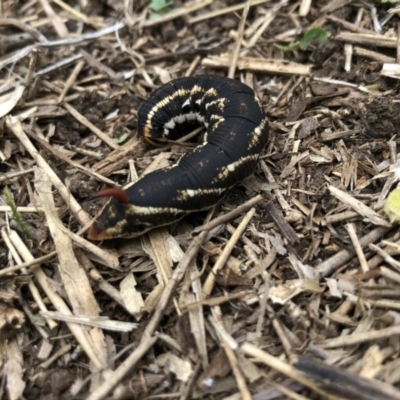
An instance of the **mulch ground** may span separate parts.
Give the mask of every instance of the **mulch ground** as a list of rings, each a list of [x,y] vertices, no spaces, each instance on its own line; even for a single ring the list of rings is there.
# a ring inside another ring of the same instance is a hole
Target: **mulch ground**
[[[28,1],[2,0],[0,8],[0,399],[23,399],[400,399],[400,305],[399,300],[400,270],[399,197],[386,201],[400,179],[399,168],[400,91],[399,86],[400,34],[397,2],[299,1],[170,1]],[[89,242],[85,233],[104,202],[85,200],[96,191],[110,187],[119,187],[148,171],[174,163],[202,137],[153,149],[137,137],[137,111],[153,90],[175,78],[202,74],[229,76],[245,82],[257,92],[270,120],[270,139],[252,176],[232,189],[219,205],[207,212],[197,212],[168,227],[157,229],[136,239]]]

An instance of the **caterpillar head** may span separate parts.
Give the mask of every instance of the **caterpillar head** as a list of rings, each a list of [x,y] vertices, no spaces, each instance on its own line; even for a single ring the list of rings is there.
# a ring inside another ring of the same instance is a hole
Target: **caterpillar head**
[[[90,199],[94,199],[106,197],[111,197],[110,201],[106,204],[96,217],[89,229],[87,235],[89,239],[98,241],[119,238],[133,238],[141,235],[154,227],[150,224],[141,220],[140,216],[135,216],[133,212],[134,205],[131,204],[129,197],[126,191],[122,189],[106,189],[91,196]]]

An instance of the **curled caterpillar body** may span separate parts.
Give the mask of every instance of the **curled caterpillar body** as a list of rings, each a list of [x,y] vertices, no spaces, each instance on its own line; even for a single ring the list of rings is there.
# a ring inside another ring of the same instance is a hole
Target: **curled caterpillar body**
[[[206,129],[204,142],[191,151],[183,155],[176,164],[150,173],[127,185],[122,189],[109,189],[92,197],[112,197],[99,214],[89,230],[88,237],[94,240],[99,240],[123,237],[136,237],[154,228],[170,224],[191,212],[207,209],[216,204],[229,188],[253,173],[260,153],[268,142],[268,122],[260,101],[252,89],[239,81],[213,76],[198,76],[173,80],[155,91],[139,110],[138,119],[138,133],[145,141],[157,145],[170,139],[174,140],[188,132],[184,128],[192,123],[203,124]]]

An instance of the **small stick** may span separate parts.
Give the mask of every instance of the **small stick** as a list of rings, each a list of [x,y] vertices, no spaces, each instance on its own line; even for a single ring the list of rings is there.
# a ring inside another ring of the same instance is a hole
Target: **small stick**
[[[75,109],[74,107],[67,103],[63,103],[63,106],[76,120],[89,129],[109,146],[113,149],[115,150],[119,148],[120,146],[111,138],[103,132],[93,124],[84,116]]]
[[[361,268],[364,273],[368,271],[369,267],[365,256],[361,245],[358,239],[356,232],[355,227],[353,223],[349,223],[346,225],[346,229],[352,242],[354,248],[360,263]]]
[[[338,34],[333,38],[337,41],[349,43],[374,47],[397,48],[397,38],[393,37],[387,37],[383,35],[374,34],[342,32]]]
[[[197,66],[198,64],[201,60],[201,56],[197,55],[192,62],[187,70],[185,74],[185,77],[187,77],[191,76],[193,72]]]
[[[396,272],[395,272],[390,269],[386,267],[380,267],[380,271],[382,276],[395,282],[400,284],[400,274]]]
[[[76,65],[72,73],[65,84],[64,88],[61,93],[57,101],[58,104],[62,102],[64,99],[70,88],[72,87],[80,73],[85,64],[85,61],[81,61],[76,64]]]
[[[17,19],[11,18],[0,18],[0,26],[12,26],[26,32],[33,37],[33,38],[41,43],[47,43],[48,41],[46,37],[38,30],[27,24]]]
[[[367,219],[374,224],[382,226],[391,227],[391,223],[390,223],[384,219],[376,212],[371,208],[367,206],[363,203],[347,193],[339,189],[332,185],[331,184],[328,188],[331,194],[343,203],[351,207],[354,211],[358,212],[361,216]]]
[[[293,245],[299,242],[300,240],[296,233],[290,225],[285,219],[282,215],[277,209],[272,201],[267,204],[266,209],[272,218],[275,224],[283,235],[283,237],[287,239],[289,243]]]
[[[56,250],[44,256],[40,257],[39,257],[30,261],[19,264],[11,267],[5,268],[0,270],[0,277],[16,271],[30,267],[32,267],[42,263],[48,261],[52,258],[57,255],[57,254]]]
[[[89,40],[94,40],[107,35],[112,34],[126,26],[125,24],[119,21],[114,24],[115,25],[108,26],[100,30],[83,34],[78,37],[72,37],[52,41],[48,41],[44,43],[40,43],[40,47],[54,47],[75,45]]]
[[[45,13],[53,25],[53,26],[59,37],[64,38],[68,37],[69,36],[69,32],[66,26],[63,21],[54,10],[50,4],[48,0],[39,0]]]
[[[121,187],[113,181],[96,172],[95,172],[79,163],[72,160],[60,151],[52,146],[47,142],[41,138],[36,135],[36,133],[29,128],[26,128],[26,133],[39,143],[40,145],[55,156],[62,160],[64,162],[81,171],[87,175],[95,178],[100,181],[104,182],[104,183],[113,187]]]
[[[90,23],[90,19],[84,14],[81,13],[67,4],[60,0],[52,0],[53,2],[62,8],[69,13],[73,15],[76,19],[88,24]]]
[[[24,131],[21,122],[18,118],[8,116],[6,119],[6,123],[8,127],[15,135],[21,143],[34,159],[37,165],[45,170],[51,180],[53,185],[58,191],[65,202],[82,225],[87,225],[91,220],[88,214],[83,210],[81,206],[71,194],[57,175],[35,148]]]
[[[349,261],[355,255],[355,251],[352,249],[340,251],[333,256],[327,259],[318,265],[316,269],[321,276],[325,277],[330,275],[344,264]],[[369,244],[381,239],[383,235],[387,233],[391,229],[384,227],[380,227],[370,232],[359,240],[361,246],[364,247],[368,246]]]
[[[5,226],[1,230],[1,236],[5,244],[9,250],[14,260],[18,263],[22,264],[22,260],[28,258],[30,262],[34,258],[28,251],[29,257],[25,258],[23,254],[21,256],[21,248],[26,245],[21,245],[22,241],[18,235],[18,233],[12,230],[8,231]],[[39,309],[44,311],[48,309],[33,279],[30,276],[28,279],[28,286],[33,298],[35,301]],[[52,330],[56,328],[57,324],[54,320],[48,319],[47,323],[50,329]],[[37,277],[37,270],[40,269],[40,266],[36,266],[35,268],[32,268],[32,272],[35,277]],[[29,273],[24,267],[22,271],[25,274]]]
[[[299,16],[304,17],[306,17],[308,14],[311,7],[312,0],[302,0],[300,5],[299,12]]]
[[[170,303],[170,300],[177,286],[182,279],[187,268],[194,257],[196,256],[206,237],[207,232],[202,232],[199,236],[192,241],[178,265],[175,269],[171,278],[168,282],[163,291],[157,307],[144,332],[141,341],[138,346],[120,366],[108,376],[98,388],[87,397],[87,400],[99,400],[107,398],[108,394],[127,376],[146,353],[157,341],[158,337],[153,335],[161,319]]]
[[[208,20],[225,14],[233,12],[238,11],[246,7],[246,3],[243,3],[239,4],[228,7],[207,13],[189,19],[188,23],[193,24],[204,20]],[[262,4],[267,2],[269,0],[253,0],[251,6],[254,6]]]
[[[244,29],[246,22],[248,14],[252,1],[253,0],[248,0],[245,7],[243,11],[242,17],[239,25],[237,38],[236,43],[231,60],[231,62],[228,73],[228,77],[233,79],[235,74],[236,67],[239,56],[241,45],[243,37]]]
[[[218,226],[238,217],[263,199],[262,195],[258,195],[244,203],[235,209],[227,213],[215,218],[209,222],[198,227],[193,230],[193,233],[196,233],[204,231],[209,231]]]
[[[308,76],[311,72],[311,65],[302,64],[290,61],[285,61],[273,59],[268,60],[260,57],[239,57],[237,61],[237,68],[241,70],[266,72],[273,74],[305,75]],[[213,68],[229,68],[231,64],[231,55],[222,55],[220,56],[211,56],[202,59],[201,66]],[[355,84],[348,84],[348,86],[358,86]],[[314,81],[318,79],[314,77]]]
[[[27,206],[20,206],[16,208],[17,210],[18,211],[22,213],[31,213],[42,212],[44,211],[43,207]],[[6,213],[11,212],[14,210],[9,206],[0,206],[0,214],[1,212]]]
[[[381,63],[389,63],[394,64],[397,60],[393,57],[388,56],[372,50],[363,48],[364,47],[355,46],[353,50],[354,50],[354,54],[359,56],[363,58],[367,58],[371,60],[377,61]]]
[[[27,168],[27,169],[15,172],[11,172],[2,174],[2,176],[0,176],[0,182],[1,182],[12,179],[16,177],[18,177],[22,175],[28,174],[33,172],[33,168]]]
[[[370,342],[375,342],[381,339],[393,337],[396,337],[400,335],[400,326],[398,325],[378,330],[371,330],[366,332],[358,333],[354,333],[350,335],[340,336],[336,338],[323,340],[320,344],[325,349],[342,347],[356,345],[363,343]]]
[[[400,272],[400,262],[396,260],[384,250],[372,243],[369,243],[369,248],[374,251],[380,256],[382,257],[383,261],[384,261],[390,265],[399,272]],[[391,248],[388,245],[389,249]]]
[[[215,281],[215,277],[217,273],[225,264],[235,245],[245,230],[248,224],[254,215],[255,213],[255,208],[252,208],[246,215],[241,222],[232,236],[227,243],[225,247],[217,261],[214,265],[212,270],[208,276],[203,287],[203,298],[207,298],[211,293],[214,286]]]
[[[327,393],[318,388],[314,382],[296,369],[296,368],[284,361],[279,358],[273,356],[262,350],[256,346],[247,342],[244,342],[240,349],[243,353],[247,355],[255,358],[260,361],[264,364],[283,374],[322,395],[321,399],[322,398],[326,398]]]
[[[361,28],[352,23],[346,21],[342,19],[338,18],[334,16],[328,15],[326,17],[328,21],[331,21],[341,26],[347,30],[354,32],[356,32],[370,34],[371,32],[370,30],[363,28]]]
[[[399,64],[400,62],[400,30],[400,24],[398,24],[397,29],[397,38],[396,55],[396,63]]]
[[[109,67],[97,60],[97,59],[87,52],[81,48],[80,52],[85,59],[88,64],[94,69],[101,73],[108,75],[111,80],[119,81],[123,79],[123,75],[120,73],[116,73],[113,69]]]
[[[217,307],[213,307],[212,311],[212,315],[209,316],[209,320],[214,329],[217,334],[221,344],[224,350],[232,369],[233,374],[236,380],[237,386],[241,395],[240,398],[243,400],[251,400],[252,397],[246,383],[245,379],[241,370],[239,364],[237,357],[234,350],[237,350],[238,346],[236,342],[229,333],[225,329],[221,315],[221,310]]]
[[[212,0],[204,0],[203,2],[199,3],[198,2],[194,4],[189,7],[183,7],[178,10],[178,11],[168,14],[165,15],[159,18],[152,20],[147,20],[143,22],[142,26],[144,27],[148,27],[158,25],[168,21],[171,21],[179,17],[181,17],[203,8],[209,5],[214,1]]]

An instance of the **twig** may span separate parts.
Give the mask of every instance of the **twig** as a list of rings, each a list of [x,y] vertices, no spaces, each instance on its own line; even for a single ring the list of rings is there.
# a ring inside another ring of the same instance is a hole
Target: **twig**
[[[74,107],[67,103],[63,103],[63,106],[76,120],[89,129],[97,136],[113,149],[116,150],[120,147],[115,141],[103,132],[93,124],[84,116],[75,109]]]
[[[35,266],[42,263],[46,262],[50,260],[55,256],[57,255],[57,251],[54,251],[44,256],[36,258],[31,261],[25,262],[11,267],[5,268],[0,270],[0,277],[16,271],[18,271],[26,268]]]
[[[354,248],[360,263],[361,268],[364,273],[368,271],[369,269],[365,254],[364,254],[356,233],[355,227],[353,223],[349,223],[346,225],[346,229],[352,242]]]
[[[218,226],[225,223],[238,217],[262,200],[264,198],[260,195],[258,195],[242,204],[235,209],[218,217],[215,218],[209,222],[194,229],[193,232],[196,233],[204,231],[209,231]]]
[[[53,25],[53,26],[59,37],[64,38],[68,36],[69,34],[67,27],[64,23],[62,19],[57,15],[50,4],[48,0],[39,0],[43,8],[43,9]]]
[[[37,165],[45,170],[52,181],[52,182],[66,203],[71,209],[72,213],[75,215],[82,225],[86,225],[90,223],[90,218],[80,205],[70,193],[60,179],[50,167],[33,145],[23,130],[22,125],[19,119],[15,117],[8,116],[6,119],[6,123],[9,128],[20,141],[25,148],[35,160]]]
[[[252,1],[253,0],[247,0],[246,5],[243,10],[243,12],[241,20],[239,25],[236,43],[231,59],[231,63],[229,67],[228,76],[228,77],[233,79],[235,74],[236,67],[239,56],[245,26],[248,14]]]
[[[245,8],[247,4],[247,2],[246,2],[239,4],[230,6],[225,8],[207,13],[205,13],[196,17],[190,18],[188,21],[189,24],[193,24],[201,21],[208,20],[229,13],[237,11],[239,11]],[[254,6],[262,4],[268,2],[268,0],[253,0],[251,6]]]
[[[30,34],[33,38],[37,40],[41,43],[48,43],[47,39],[41,32],[27,24],[18,19],[10,18],[0,18],[0,26],[12,26],[16,28],[20,29]]]
[[[351,259],[355,255],[355,251],[352,249],[340,251],[333,256],[327,259],[321,263],[317,266],[317,270],[322,277],[329,276],[340,267]],[[359,240],[361,246],[364,247],[368,246],[371,243],[373,243],[380,239],[386,233],[391,229],[389,228],[380,227],[370,232]]]
[[[72,87],[80,73],[85,64],[85,62],[81,61],[76,64],[76,65],[73,71],[67,80],[64,86],[64,88],[59,97],[57,101],[58,104],[62,102],[64,99],[70,88]]]
[[[247,213],[226,245],[223,251],[217,261],[214,265],[212,270],[208,276],[204,284],[203,288],[203,292],[204,298],[207,298],[211,293],[214,286],[215,277],[218,272],[225,264],[235,245],[251,220],[255,213],[255,208],[251,208]]]
[[[168,305],[175,289],[181,280],[188,266],[192,259],[198,252],[206,236],[207,232],[202,232],[199,236],[192,241],[185,254],[174,271],[172,276],[163,291],[159,301],[159,305],[149,322],[143,334],[141,342],[132,354],[99,386],[86,400],[100,400],[106,398],[111,391],[121,382],[134,367],[143,356],[157,341],[157,337],[153,336],[156,329]]]
[[[182,7],[178,10],[175,12],[168,14],[165,15],[159,18],[152,20],[147,20],[142,23],[142,26],[147,27],[155,26],[175,19],[189,14],[205,7],[211,4],[213,0],[204,0],[204,1],[200,3],[194,4],[188,7]]]

